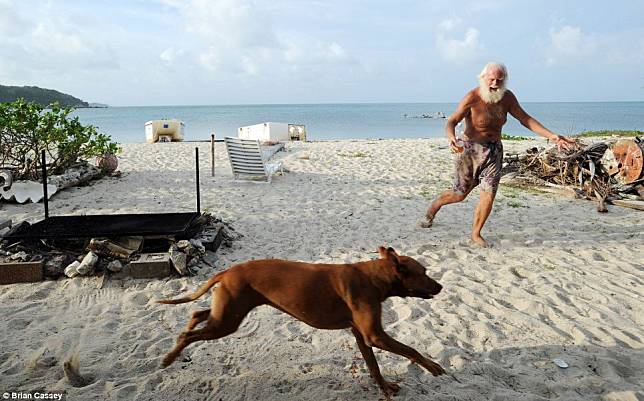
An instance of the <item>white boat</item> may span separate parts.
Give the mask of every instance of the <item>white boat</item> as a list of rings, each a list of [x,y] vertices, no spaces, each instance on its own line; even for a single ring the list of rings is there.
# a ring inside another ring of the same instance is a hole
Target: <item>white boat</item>
[[[238,138],[243,139],[248,139],[259,140],[263,142],[270,141],[278,142],[281,141],[287,141],[290,139],[289,132],[289,123],[268,122],[238,128]]]
[[[177,119],[162,119],[158,120],[153,120],[145,122],[145,130],[146,140],[148,143],[163,142],[170,142],[183,141],[185,125],[183,122]]]

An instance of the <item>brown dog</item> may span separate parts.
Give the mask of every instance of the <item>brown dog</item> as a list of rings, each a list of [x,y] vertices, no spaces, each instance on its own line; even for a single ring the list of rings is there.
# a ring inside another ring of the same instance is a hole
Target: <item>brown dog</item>
[[[395,340],[384,332],[381,322],[381,303],[390,296],[430,299],[441,291],[441,285],[427,276],[424,267],[413,258],[399,255],[391,248],[379,247],[380,259],[350,264],[315,264],[282,260],[257,260],[236,265],[214,276],[194,293],[185,298],[156,301],[165,304],[178,304],[196,300],[217,283],[221,283],[213,292],[211,308],[195,312],[183,333],[178,337],[177,344],[163,359],[162,366],[166,367],[174,361],[186,346],[197,341],[218,339],[235,332],[246,315],[254,308],[261,305],[270,305],[316,328],[325,329],[338,329],[351,328],[371,375],[388,398],[399,390],[399,385],[384,380],[371,347],[373,346],[401,355],[422,366],[436,376],[444,373],[443,368],[410,347]],[[193,329],[205,319],[207,324],[202,328]]]

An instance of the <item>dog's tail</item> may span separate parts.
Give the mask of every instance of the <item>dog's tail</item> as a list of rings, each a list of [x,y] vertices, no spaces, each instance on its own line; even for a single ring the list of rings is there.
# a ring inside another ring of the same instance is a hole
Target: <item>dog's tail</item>
[[[200,287],[197,291],[193,293],[186,297],[176,299],[162,300],[157,300],[156,303],[167,304],[179,304],[184,303],[191,302],[202,296],[204,294],[212,287],[217,283],[220,282],[222,277],[225,272],[220,272],[214,276]]]

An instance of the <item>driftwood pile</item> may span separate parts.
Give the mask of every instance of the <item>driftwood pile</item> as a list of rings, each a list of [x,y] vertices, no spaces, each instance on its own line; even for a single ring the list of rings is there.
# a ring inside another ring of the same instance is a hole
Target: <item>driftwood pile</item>
[[[644,177],[642,165],[642,156],[644,145],[640,137],[633,140],[624,140],[608,142],[602,141],[586,144],[579,142],[574,150],[559,150],[555,147],[547,148],[532,148],[521,154],[509,154],[504,157],[503,177],[502,181],[505,185],[536,188],[544,191],[571,195],[575,197],[598,201],[598,212],[607,212],[606,202],[644,211]]]

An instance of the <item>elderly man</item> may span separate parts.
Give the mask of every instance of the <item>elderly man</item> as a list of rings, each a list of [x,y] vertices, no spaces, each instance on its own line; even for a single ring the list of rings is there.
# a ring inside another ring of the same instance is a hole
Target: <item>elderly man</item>
[[[480,185],[480,199],[475,211],[471,237],[474,243],[484,247],[488,244],[481,235],[481,231],[491,211],[500,180],[503,154],[501,139],[502,127],[506,122],[508,112],[530,130],[553,141],[559,148],[563,147],[567,148],[574,144],[573,140],[553,133],[524,111],[513,93],[506,89],[508,77],[506,66],[499,63],[488,63],[479,75],[479,87],[469,91],[459,104],[455,112],[449,117],[445,128],[451,149],[456,153],[454,183],[452,189],[445,191],[434,200],[427,211],[425,217],[420,223],[421,227],[427,228],[431,226],[438,211],[445,205],[463,201],[476,185]],[[455,126],[464,119],[465,127],[462,140],[456,138]]]

